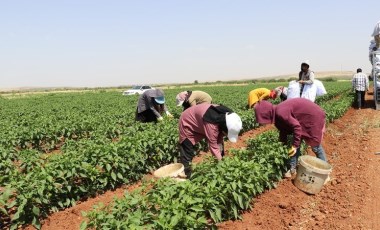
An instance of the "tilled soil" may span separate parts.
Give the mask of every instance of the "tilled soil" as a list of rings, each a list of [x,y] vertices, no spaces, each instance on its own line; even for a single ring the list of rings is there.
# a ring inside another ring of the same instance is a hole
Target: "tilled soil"
[[[218,224],[219,229],[355,229],[380,229],[380,209],[379,205],[380,189],[380,177],[378,171],[380,167],[380,155],[376,155],[375,152],[380,152],[380,112],[370,108],[355,111],[352,107],[343,117],[328,125],[323,143],[329,162],[334,167],[331,176],[331,181],[325,185],[321,192],[315,195],[308,195],[296,188],[290,179],[280,181],[277,188],[266,192],[253,199],[253,209],[242,214],[242,220],[228,221]],[[81,212],[91,210],[93,206],[101,202],[108,205],[116,197],[121,197],[125,190],[132,190],[140,186],[141,182],[128,186],[124,186],[113,191],[109,191],[94,198],[89,199],[71,208],[52,214],[43,221],[42,229],[79,229],[80,224],[84,219]],[[274,127],[262,127],[257,130],[246,132],[237,143],[227,143],[225,148],[245,148],[245,140],[253,137],[260,133]],[[194,162],[198,162],[208,153],[204,153]],[[313,155],[312,151],[308,150],[309,154]],[[30,225],[27,229],[34,229]]]
[[[276,189],[268,191],[254,199],[254,209],[244,213],[241,221],[229,221],[219,224],[220,229],[311,229],[380,229],[380,209],[379,205],[380,189],[380,179],[379,175],[380,161],[380,155],[376,155],[375,152],[380,152],[380,111],[376,111],[371,108],[356,110],[352,108],[340,119],[328,125],[327,132],[324,138],[323,145],[327,153],[329,162],[334,167],[331,176],[331,181],[325,185],[321,192],[315,195],[307,195],[295,187],[290,179],[282,181]],[[310,155],[314,154],[308,151]]]

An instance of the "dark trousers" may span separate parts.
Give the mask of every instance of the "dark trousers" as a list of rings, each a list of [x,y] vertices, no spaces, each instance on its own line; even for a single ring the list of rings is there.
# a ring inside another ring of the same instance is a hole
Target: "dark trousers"
[[[355,99],[355,100],[357,104],[357,108],[363,108],[365,104],[365,91],[360,91],[356,90]]]
[[[186,174],[187,178],[190,178],[191,174],[191,166],[190,164],[195,155],[194,145],[193,145],[189,139],[185,139],[180,145],[180,164],[181,162],[184,166],[184,173]]]
[[[139,121],[144,123],[149,122],[157,122],[157,118],[153,111],[150,109],[148,109],[140,113],[139,114],[137,109],[136,108],[135,119],[137,121]]]

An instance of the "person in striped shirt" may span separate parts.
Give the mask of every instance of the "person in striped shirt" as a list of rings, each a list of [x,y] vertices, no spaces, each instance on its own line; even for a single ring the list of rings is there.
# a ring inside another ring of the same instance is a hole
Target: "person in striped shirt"
[[[360,109],[364,107],[365,101],[365,92],[368,91],[369,87],[369,82],[368,77],[366,74],[362,73],[362,69],[358,67],[357,72],[353,77],[352,82],[352,88],[355,92],[355,99],[357,106],[358,109]]]

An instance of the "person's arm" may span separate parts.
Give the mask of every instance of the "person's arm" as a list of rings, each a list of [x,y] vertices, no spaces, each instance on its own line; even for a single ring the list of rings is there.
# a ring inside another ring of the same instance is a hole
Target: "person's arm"
[[[270,91],[268,92],[266,92],[260,96],[259,101],[268,99],[270,95]]]
[[[292,145],[297,148],[299,147],[301,143],[302,133],[302,128],[298,120],[291,116],[290,116],[285,119],[282,119],[284,123],[284,125],[289,126],[293,131],[293,141]],[[283,138],[285,138],[284,136]]]
[[[279,133],[279,138],[280,142],[284,143],[282,144],[287,144],[287,132],[283,131],[280,130]]]
[[[354,92],[355,88],[355,81],[356,83],[355,79],[355,75],[352,80],[352,89]]]
[[[310,72],[309,75],[309,80],[303,80],[302,83],[305,84],[309,84],[309,85],[314,83],[314,79],[315,77],[313,72]]]
[[[145,98],[144,99],[148,105],[148,108],[152,110],[156,117],[159,118],[161,117],[160,113],[158,112],[154,106],[153,99],[154,101],[154,99],[145,95]]]
[[[252,106],[253,105],[259,101],[258,97],[257,97],[256,93],[253,93],[249,95],[248,100],[248,105],[250,109]]]
[[[195,106],[197,101],[196,100],[195,98],[190,101],[189,99],[189,102],[190,106]]]
[[[223,143],[223,139],[219,132],[219,128],[218,125],[205,122],[204,126],[205,130],[205,134],[208,141],[209,149],[214,156],[219,160],[223,159],[222,158],[222,152],[221,152],[219,144],[221,144]]]
[[[369,80],[367,75],[366,77],[366,91],[370,90],[369,89]],[[376,76],[375,75],[375,77],[376,77]]]

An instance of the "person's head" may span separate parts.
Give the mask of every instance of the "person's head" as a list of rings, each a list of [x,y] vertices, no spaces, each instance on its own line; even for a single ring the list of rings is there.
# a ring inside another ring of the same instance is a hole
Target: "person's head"
[[[277,91],[275,90],[271,90],[270,93],[269,97],[272,99],[276,99],[277,95]]]
[[[309,69],[310,64],[309,60],[307,60],[301,63],[301,71],[303,72],[307,72]]]
[[[360,69],[359,67],[357,70],[357,73],[361,73],[362,71],[361,67]]]
[[[227,136],[230,142],[237,142],[238,136],[242,127],[242,123],[241,119],[238,114],[234,113],[227,113],[225,118],[226,122],[227,130]]]
[[[162,105],[165,103],[165,97],[163,96],[156,96],[158,97],[154,97],[154,100],[157,104]]]
[[[177,94],[176,98],[176,102],[177,106],[181,106],[184,102],[185,101],[188,94],[187,91],[182,91],[184,92],[179,92],[181,93]]]
[[[258,123],[261,125],[270,124],[274,123],[274,107],[270,102],[266,101],[259,101],[254,107],[255,114],[257,123]]]

